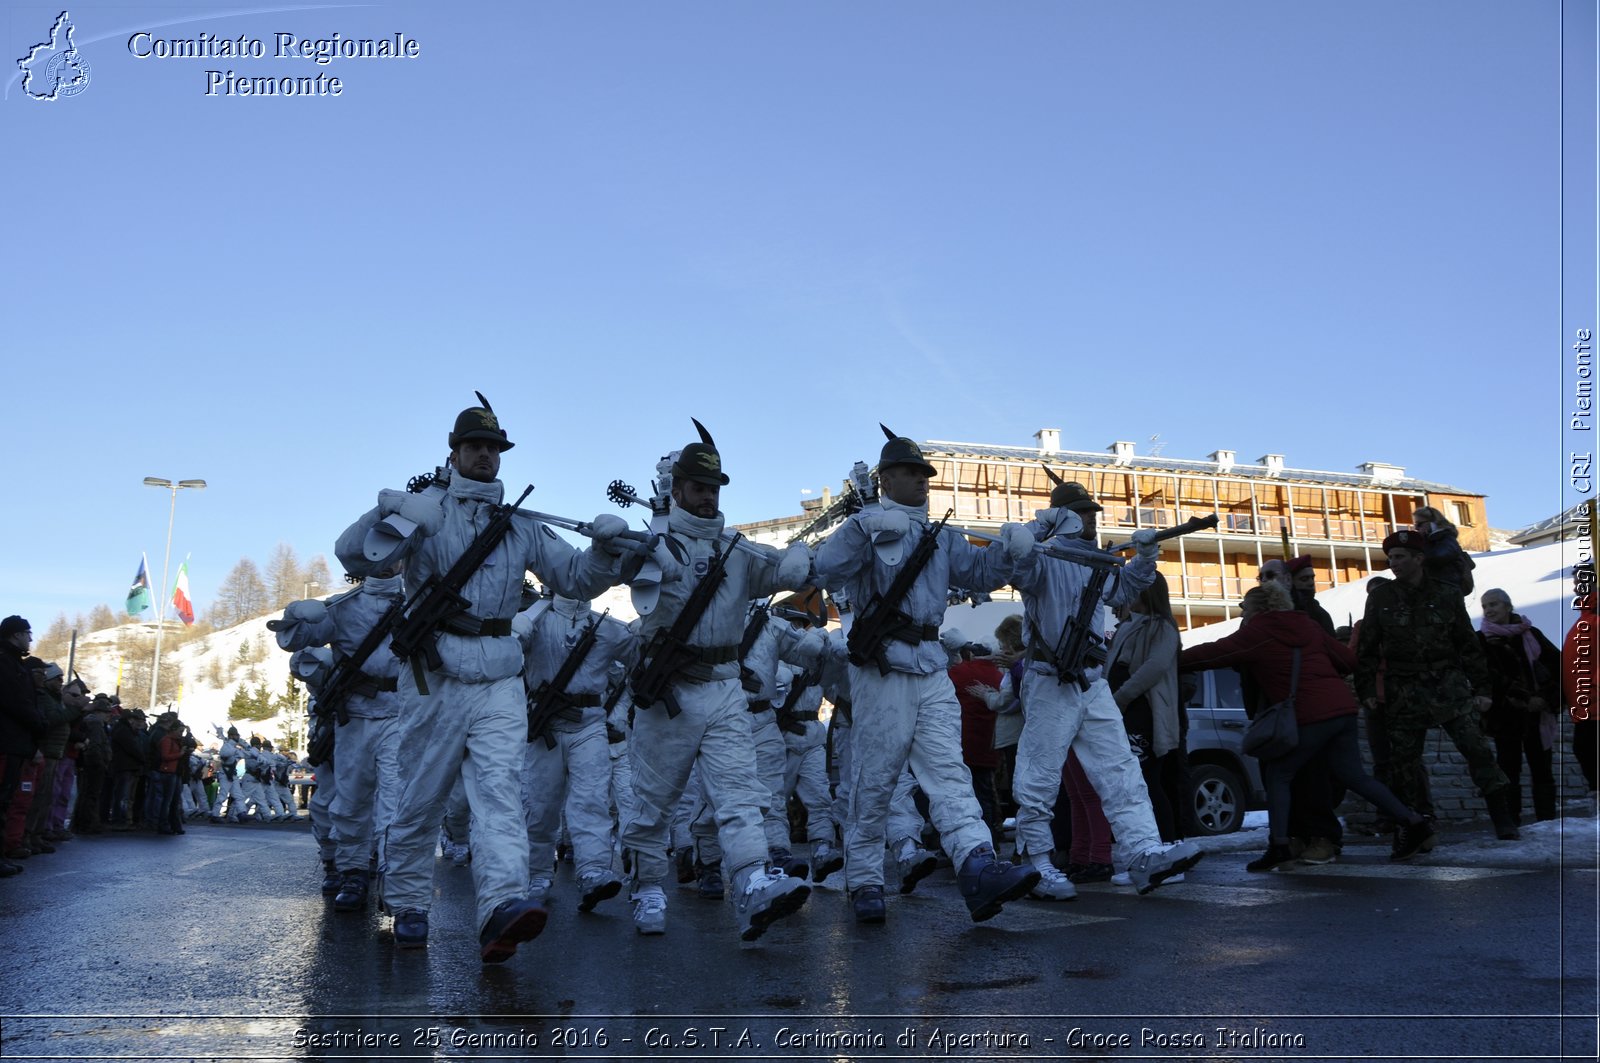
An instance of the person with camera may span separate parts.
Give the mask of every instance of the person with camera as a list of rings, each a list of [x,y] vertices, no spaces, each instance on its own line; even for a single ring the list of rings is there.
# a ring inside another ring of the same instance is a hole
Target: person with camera
[[[1428,538],[1415,529],[1403,529],[1390,534],[1382,543],[1394,579],[1370,582],[1357,648],[1356,692],[1362,703],[1370,708],[1377,703],[1376,681],[1380,664],[1384,670],[1384,712],[1391,748],[1390,784],[1398,798],[1409,807],[1416,807],[1425,773],[1421,757],[1428,730],[1440,726],[1467,760],[1470,774],[1484,796],[1498,838],[1511,841],[1519,837],[1512,804],[1513,791],[1478,723],[1479,715],[1493,705],[1492,686],[1484,653],[1466,612],[1459,586],[1426,574]]]
[[[1522,801],[1520,778],[1523,759],[1528,763],[1533,811],[1539,822],[1557,817],[1557,790],[1552,767],[1552,751],[1559,733],[1560,683],[1560,654],[1548,638],[1524,617],[1514,613],[1509,594],[1496,587],[1484,592],[1480,599],[1483,611],[1479,632],[1491,680],[1492,702],[1483,722],[1495,745],[1497,762],[1510,781],[1510,811],[1520,826]]]
[[[415,655],[400,670],[400,756],[405,776],[380,871],[382,898],[395,917],[393,933],[398,948],[426,947],[432,894],[434,848],[451,786],[460,775],[472,809],[480,957],[486,964],[503,962],[544,929],[545,907],[527,897],[528,847],[521,798],[521,764],[528,731],[521,648],[512,633],[512,619],[522,603],[524,573],[529,570],[558,593],[586,600],[620,581],[614,538],[627,528],[619,516],[602,515],[593,522],[594,546],[580,552],[535,518],[502,510],[505,488],[498,477],[503,453],[514,446],[486,401],[459,413],[448,436],[450,455],[448,483],[436,491],[381,490],[377,504],[340,535],[335,552],[347,571],[366,576],[376,565],[366,554],[367,536],[379,528],[407,529],[381,564],[406,560],[403,583],[409,593],[448,573],[463,555],[476,556],[480,533],[492,525],[505,531],[491,552],[451,590],[471,604],[470,613],[450,615],[420,637]]]
[[[1321,630],[1314,620],[1296,609],[1286,585],[1270,579],[1247,593],[1242,607],[1250,619],[1230,636],[1182,651],[1179,670],[1237,667],[1248,670],[1262,693],[1262,706],[1254,716],[1290,700],[1299,738],[1292,749],[1260,758],[1268,798],[1269,846],[1264,855],[1246,865],[1248,871],[1261,872],[1291,864],[1297,859],[1290,847],[1289,817],[1294,777],[1301,767],[1315,758],[1324,756],[1333,779],[1364,797],[1400,825],[1390,860],[1403,861],[1415,855],[1434,831],[1424,817],[1403,804],[1393,793],[1362,770],[1357,735],[1358,705],[1342,675],[1354,669],[1357,657],[1341,642]]]

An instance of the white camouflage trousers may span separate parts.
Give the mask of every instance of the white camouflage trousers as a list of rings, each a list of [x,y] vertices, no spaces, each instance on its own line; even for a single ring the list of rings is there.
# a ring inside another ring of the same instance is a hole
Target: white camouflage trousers
[[[336,796],[330,811],[337,848],[337,867],[342,871],[366,869],[376,842],[380,842],[393,817],[400,783],[399,728],[397,717],[374,719],[352,716],[338,729],[333,775],[337,777]]]
[[[929,801],[930,814],[945,849],[959,869],[970,853],[991,843],[961,751],[960,708],[951,681],[944,671],[922,676],[898,672],[880,675],[875,669],[851,668],[851,698],[855,725],[852,729],[850,814],[846,829],[846,885],[852,891],[864,885],[882,885],[887,834],[891,825],[890,805],[908,765]]]
[[[330,808],[337,794],[336,774],[328,764],[322,763],[316,769],[317,784],[309,802],[308,808],[313,834],[318,844],[320,858],[325,861],[334,861],[337,869],[337,847],[334,839],[332,818]]]
[[[768,852],[790,850],[790,842],[785,789],[787,753],[784,733],[778,725],[775,711],[770,709],[750,714],[751,733],[755,748],[758,774],[767,795],[763,802],[764,812],[763,826]]]
[[[1018,742],[1013,795],[1018,806],[1017,827],[1018,848],[1036,860],[1047,856],[1054,847],[1050,826],[1068,749],[1075,751],[1100,800],[1115,839],[1113,857],[1116,866],[1126,868],[1134,856],[1162,845],[1139,763],[1132,752],[1119,709],[1105,680],[1095,680],[1086,692],[1073,682],[1060,683],[1055,676],[1029,672],[1023,679],[1023,702],[1027,706],[1022,732]]]
[[[491,682],[471,683],[433,671],[427,675],[430,694],[419,695],[411,668],[399,672],[401,701],[399,757],[406,775],[384,846],[381,893],[388,908],[397,913],[408,908],[428,912],[432,901],[435,846],[451,790],[459,775],[472,815],[473,875],[477,897],[477,926],[483,927],[498,904],[524,897],[528,880],[527,834],[521,803],[521,771],[527,728],[524,690],[520,674]]]
[[[523,774],[523,797],[528,845],[530,875],[554,878],[556,846],[564,809],[577,875],[611,871],[610,759],[604,722],[597,720],[570,731],[553,724],[548,733],[556,740],[552,749],[541,735],[526,745]]]
[[[826,770],[826,731],[821,721],[804,721],[804,734],[783,731],[786,754],[782,804],[786,806],[788,794],[795,794],[807,811],[807,839],[813,843],[834,841],[834,826]]]
[[[211,816],[221,818],[225,804],[227,807],[227,816],[236,818],[242,815],[246,798],[238,777],[230,770],[219,770],[216,777],[218,783],[216,797],[209,812]]]
[[[635,880],[640,885],[660,885],[667,877],[671,817],[698,757],[701,783],[716,820],[726,871],[731,876],[765,863],[768,851],[761,823],[770,794],[759,781],[744,692],[737,678],[700,683],[676,683],[673,690],[682,712],[669,720],[664,704],[636,710],[630,746],[637,814],[623,827],[623,845],[633,851]]]

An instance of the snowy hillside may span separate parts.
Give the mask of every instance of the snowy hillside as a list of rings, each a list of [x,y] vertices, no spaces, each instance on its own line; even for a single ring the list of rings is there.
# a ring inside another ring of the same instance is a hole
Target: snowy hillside
[[[284,692],[288,678],[288,653],[278,649],[273,633],[266,629],[267,621],[281,614],[274,612],[216,632],[173,649],[169,641],[162,649],[163,662],[172,662],[180,668],[181,688],[160,693],[160,708],[172,705],[203,743],[214,741],[214,726],[228,727],[229,706],[242,683],[252,689],[261,682],[275,698]],[[120,639],[131,631],[154,632],[154,624],[126,624],[80,637],[76,668],[95,691],[112,691],[117,683]],[[610,609],[612,616],[626,623],[637,616],[625,587],[612,589],[593,602],[596,610]],[[252,721],[239,727],[244,734],[256,731],[276,744],[291,721],[282,715],[263,721]],[[148,709],[149,691],[122,689],[124,705]],[[219,675],[227,678],[219,688],[211,681]],[[259,655],[261,659],[242,663]]]

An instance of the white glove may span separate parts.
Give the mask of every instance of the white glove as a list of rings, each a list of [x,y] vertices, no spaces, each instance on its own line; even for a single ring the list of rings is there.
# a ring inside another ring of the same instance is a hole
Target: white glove
[[[432,536],[440,530],[444,521],[444,513],[438,498],[399,490],[385,489],[379,492],[378,506],[381,517],[396,514],[415,524],[424,536]]]
[[[778,559],[776,575],[778,586],[786,588],[798,588],[809,584],[812,572],[812,558],[809,548],[803,544],[795,544],[785,549]]]
[[[293,602],[284,609],[284,619],[315,625],[320,624],[327,616],[328,611],[325,602],[315,599],[307,599]]]
[[[324,647],[312,649],[302,649],[294,653],[290,659],[290,666],[294,675],[315,689],[320,687],[333,663],[332,651]]]
[[[891,541],[901,538],[909,533],[911,526],[910,516],[905,511],[881,509],[879,511],[866,513],[863,517],[862,524],[869,533],[874,542]]]
[[[622,552],[614,543],[615,538],[622,533],[627,531],[629,527],[624,519],[614,514],[604,513],[595,517],[591,524],[591,537],[599,549],[612,556],[616,556]]]
[[[1137,555],[1141,558],[1156,560],[1160,553],[1160,545],[1157,539],[1157,531],[1150,529],[1142,529],[1132,534],[1131,541],[1136,547]]]
[[[1018,563],[1026,561],[1034,551],[1035,541],[1033,534],[1026,526],[1016,523],[1006,523],[1001,526],[1001,539],[1002,545],[1011,561]]]

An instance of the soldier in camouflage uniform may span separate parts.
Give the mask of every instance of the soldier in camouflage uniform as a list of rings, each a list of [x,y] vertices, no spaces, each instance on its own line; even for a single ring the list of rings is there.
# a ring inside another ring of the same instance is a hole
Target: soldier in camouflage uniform
[[[1376,684],[1380,664],[1384,665],[1385,723],[1391,747],[1390,785],[1401,801],[1414,808],[1422,793],[1426,773],[1421,758],[1428,729],[1441,726],[1468,762],[1470,773],[1486,800],[1498,837],[1509,840],[1519,837],[1508,799],[1513,791],[1480,727],[1479,716],[1491,704],[1488,669],[1458,589],[1424,574],[1425,536],[1410,529],[1392,533],[1382,544],[1395,579],[1371,584],[1359,637],[1356,694],[1369,709],[1377,707]]]

